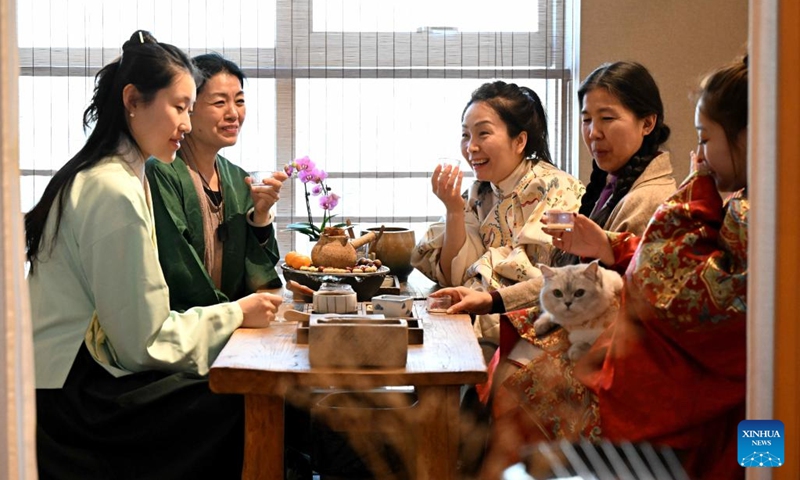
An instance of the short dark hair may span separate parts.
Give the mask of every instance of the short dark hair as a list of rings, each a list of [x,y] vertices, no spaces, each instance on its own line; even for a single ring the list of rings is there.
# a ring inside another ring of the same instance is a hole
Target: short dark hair
[[[244,73],[238,65],[217,53],[213,52],[206,54],[198,55],[193,58],[193,62],[197,69],[202,75],[200,79],[197,83],[197,92],[199,95],[205,86],[207,80],[222,72],[228,73],[238,78],[241,87],[246,77]]]

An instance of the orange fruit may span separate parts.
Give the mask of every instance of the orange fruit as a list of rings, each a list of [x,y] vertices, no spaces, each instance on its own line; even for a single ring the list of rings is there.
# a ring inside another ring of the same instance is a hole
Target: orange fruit
[[[295,251],[289,251],[285,256],[285,262],[289,267],[294,268],[294,262],[295,258],[299,255],[299,253]]]
[[[310,257],[306,255],[299,254],[294,258],[295,266],[292,267],[298,269],[302,267],[307,267],[311,265],[312,261]]]

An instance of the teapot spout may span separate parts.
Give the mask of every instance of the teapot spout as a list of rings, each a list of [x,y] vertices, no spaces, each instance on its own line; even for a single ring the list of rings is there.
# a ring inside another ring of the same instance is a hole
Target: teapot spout
[[[366,244],[377,240],[377,236],[375,232],[370,232],[350,241],[351,245],[356,249]]]

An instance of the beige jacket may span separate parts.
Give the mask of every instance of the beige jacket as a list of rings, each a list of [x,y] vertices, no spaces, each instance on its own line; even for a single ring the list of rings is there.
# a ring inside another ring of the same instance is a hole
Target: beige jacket
[[[629,191],[617,205],[612,212],[604,226],[604,230],[614,232],[631,232],[637,235],[642,235],[650,219],[658,207],[673,193],[678,189],[674,178],[669,153],[665,152],[655,157],[634,183]],[[538,304],[538,297],[542,284],[541,278],[537,278],[499,289],[503,301],[506,311],[512,311],[533,306]]]

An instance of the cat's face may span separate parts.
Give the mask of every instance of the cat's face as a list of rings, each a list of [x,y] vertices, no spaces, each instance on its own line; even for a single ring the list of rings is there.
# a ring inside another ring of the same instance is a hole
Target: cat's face
[[[544,277],[544,284],[540,294],[540,300],[542,308],[551,314],[557,322],[563,325],[578,324],[598,316],[608,308],[611,300],[608,293],[602,287],[602,276],[598,274],[598,268],[596,262],[588,265],[571,265],[558,268],[541,267]]]

